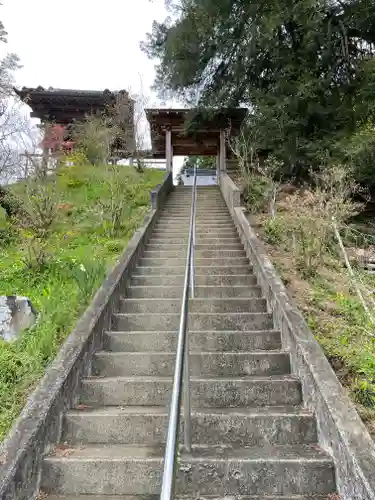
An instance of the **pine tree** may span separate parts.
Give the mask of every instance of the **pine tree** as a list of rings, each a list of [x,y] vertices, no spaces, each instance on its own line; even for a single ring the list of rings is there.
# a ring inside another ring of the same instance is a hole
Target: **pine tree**
[[[177,0],[173,6],[175,16],[162,23],[154,23],[153,29],[143,47],[149,56],[159,60],[155,85],[161,92],[174,94],[188,103],[215,107],[246,105],[251,109],[248,127],[260,131],[258,148],[274,152],[283,160],[290,175],[297,175],[321,163],[323,158],[335,154],[337,143],[355,131],[359,120],[364,120],[371,106],[363,107],[363,87],[367,79],[366,63],[373,58],[375,39],[375,0],[273,0],[269,2],[250,2],[246,0]]]

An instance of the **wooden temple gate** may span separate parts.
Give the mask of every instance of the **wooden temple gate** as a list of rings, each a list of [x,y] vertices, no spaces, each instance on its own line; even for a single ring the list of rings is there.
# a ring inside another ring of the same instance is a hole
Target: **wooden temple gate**
[[[112,92],[108,90],[100,91],[65,89],[56,89],[52,88],[46,89],[42,87],[32,88],[24,87],[20,90],[14,89],[17,95],[32,108],[31,117],[40,119],[44,130],[44,136],[40,146],[45,153],[62,154],[72,151],[74,144],[71,134],[72,125],[84,121],[87,116],[94,115],[116,116],[116,121],[122,133],[116,138],[112,148],[112,153],[119,157],[128,157],[135,149],[134,103],[126,90]]]
[[[150,125],[152,150],[152,157],[166,159],[167,172],[173,170],[173,156],[217,156],[217,170],[227,170],[227,159],[232,156],[227,147],[227,139],[238,134],[247,112],[245,108],[234,108],[236,109],[208,110],[201,111],[190,109],[146,109],[146,115]]]

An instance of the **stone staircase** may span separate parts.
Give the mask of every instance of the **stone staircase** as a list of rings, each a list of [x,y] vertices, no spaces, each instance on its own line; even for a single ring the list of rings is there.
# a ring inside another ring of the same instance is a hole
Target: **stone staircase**
[[[317,446],[317,431],[314,417],[303,406],[300,383],[291,373],[289,354],[283,351],[279,332],[273,329],[273,321],[219,190],[215,188],[198,188],[197,207],[196,299],[190,303],[189,326],[190,333],[192,422],[193,449],[192,456],[180,450],[177,494],[186,498],[244,496],[249,500],[327,500],[335,490],[335,475],[332,459]],[[185,267],[192,190],[178,187],[168,200],[121,303],[121,311],[113,316],[112,330],[105,333],[105,350],[96,354],[91,378],[83,380],[80,404],[63,416],[63,442],[44,460],[41,488],[49,500],[110,500],[156,498],[160,491],[163,458]]]

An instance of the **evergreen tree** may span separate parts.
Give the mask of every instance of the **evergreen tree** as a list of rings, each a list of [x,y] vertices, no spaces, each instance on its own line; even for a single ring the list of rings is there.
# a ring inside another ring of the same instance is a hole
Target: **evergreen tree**
[[[257,130],[258,148],[273,151],[283,160],[291,175],[297,175],[322,162],[322,158],[336,153],[338,143],[354,132],[359,121],[366,121],[375,106],[363,105],[364,91],[368,82],[374,79],[374,65],[369,64],[373,58],[375,39],[375,0],[272,0],[268,2],[250,2],[246,0],[178,0],[171,6],[174,16],[161,23],[154,23],[152,32],[143,47],[150,57],[159,59],[155,84],[160,91],[173,93],[190,104],[216,107],[246,105],[251,109],[248,125],[251,131]],[[367,94],[367,104],[375,97]]]
[[[188,169],[194,169],[195,165],[198,169],[216,169],[216,158],[211,156],[188,156],[184,161],[183,165],[181,169],[181,173]]]

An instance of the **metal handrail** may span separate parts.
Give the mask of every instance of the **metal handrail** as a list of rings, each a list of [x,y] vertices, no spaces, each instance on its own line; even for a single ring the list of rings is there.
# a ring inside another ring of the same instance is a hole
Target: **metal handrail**
[[[164,467],[162,479],[162,484],[160,500],[173,500],[175,477],[175,471],[177,464],[177,456],[179,440],[179,428],[181,409],[181,393],[183,387],[184,395],[184,444],[189,453],[191,450],[191,422],[190,399],[190,379],[189,356],[189,340],[187,332],[189,301],[189,287],[191,292],[191,296],[194,297],[194,264],[195,240],[196,196],[196,181],[197,177],[195,166],[194,173],[194,180],[192,192],[192,201],[189,234],[182,303],[179,329],[173,385],[164,461]]]

